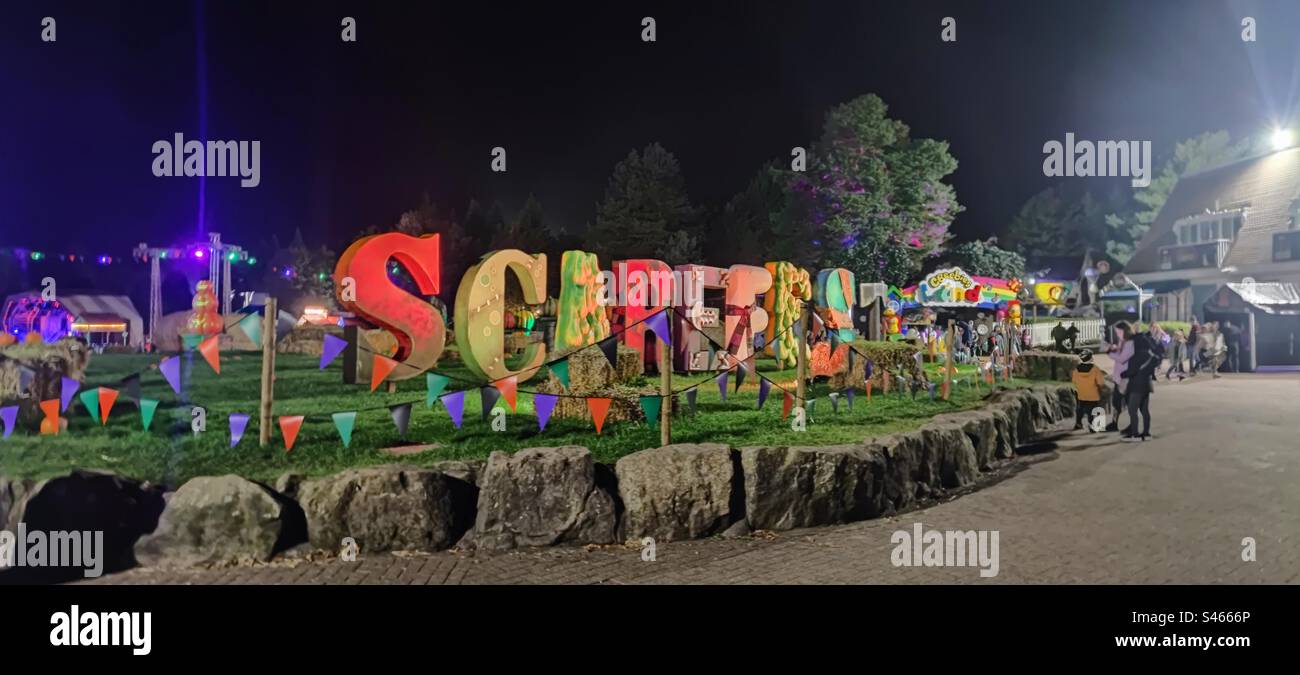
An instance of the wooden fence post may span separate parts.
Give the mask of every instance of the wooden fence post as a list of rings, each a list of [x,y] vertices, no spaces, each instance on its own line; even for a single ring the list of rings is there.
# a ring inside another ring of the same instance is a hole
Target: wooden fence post
[[[267,299],[264,311],[262,337],[262,359],[259,434],[259,444],[264,447],[270,442],[276,348],[276,321],[278,313],[276,299],[272,297]]]
[[[797,346],[797,386],[796,384],[798,402],[800,407],[806,407],[807,339],[807,333],[809,318],[809,303],[805,301],[802,306],[798,323]]]
[[[660,394],[663,399],[660,405],[660,441],[662,447],[671,444],[671,416],[673,400],[671,395],[672,355],[668,342],[656,336],[656,340],[659,344]]]

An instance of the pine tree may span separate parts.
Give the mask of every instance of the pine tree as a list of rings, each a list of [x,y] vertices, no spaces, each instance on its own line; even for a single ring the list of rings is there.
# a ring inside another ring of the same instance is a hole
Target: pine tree
[[[689,202],[676,157],[656,143],[652,143],[639,153],[634,150],[615,166],[608,183],[603,201],[598,205],[596,220],[586,233],[587,248],[599,254],[602,261],[638,258],[657,258],[672,233],[682,231],[695,236],[697,210]]]

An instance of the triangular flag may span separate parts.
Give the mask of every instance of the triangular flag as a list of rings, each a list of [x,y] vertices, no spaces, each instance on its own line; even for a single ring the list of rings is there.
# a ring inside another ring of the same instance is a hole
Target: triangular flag
[[[726,402],[727,396],[727,391],[728,371],[724,371],[715,378],[719,388],[721,399]]]
[[[932,382],[928,384],[929,399],[933,402],[935,399],[936,385]]]
[[[828,393],[832,405],[833,412],[838,413],[839,394],[835,392]]]
[[[456,429],[461,427],[464,408],[464,403],[465,391],[463,390],[442,395],[439,399],[447,410],[451,418]]]
[[[411,402],[402,404],[396,405],[389,407],[390,414],[397,429],[400,437],[404,441],[409,427],[412,406]]]
[[[61,379],[61,412],[66,411],[73,397],[80,388],[80,382],[72,378],[64,376]]]
[[[180,394],[180,382],[179,361],[176,357],[170,356],[165,358],[160,363],[158,368],[175,393]]]
[[[761,409],[770,391],[771,383],[768,379],[760,375],[760,383],[757,408]]]
[[[501,395],[500,391],[493,387],[487,386],[483,386],[479,388],[481,399],[481,410],[483,420],[487,420],[493,408]]]
[[[427,407],[432,407],[433,403],[442,393],[449,382],[449,378],[443,375],[434,373],[426,373],[426,403]]]
[[[250,313],[240,320],[237,325],[248,337],[254,345],[260,348],[262,345],[262,317],[257,313]]]
[[[197,349],[200,343],[203,339],[203,335],[198,333],[181,333],[183,351],[188,352]]]
[[[383,355],[375,354],[373,358],[372,366],[371,387],[370,391],[374,392],[382,381],[387,377],[398,364],[398,362]]]
[[[639,397],[640,401],[640,405],[645,415],[647,425],[653,428],[656,424],[660,414],[662,403],[662,398],[657,395],[643,395]]]
[[[848,369],[849,373],[852,373],[854,369],[856,353],[857,353],[855,349],[850,345],[847,356]]]
[[[198,350],[204,358],[216,373],[220,375],[219,335],[213,335],[203,340],[198,346]]]
[[[848,410],[852,413],[855,394],[855,389],[851,388],[846,389],[844,393],[848,406]]]
[[[838,333],[838,329],[829,330],[830,349],[833,354],[836,351],[840,343],[840,339]]]
[[[356,419],[357,413],[353,411],[347,412],[332,413],[332,419],[340,435],[342,441],[345,448],[349,447]]]
[[[889,393],[890,381],[890,374],[888,370],[884,370],[882,373],[882,386],[883,384],[882,393],[887,394]]]
[[[617,336],[611,336],[601,341],[597,344],[610,364],[611,368],[617,368],[617,349],[618,341]]]
[[[512,413],[516,411],[517,375],[511,375],[511,376],[495,381],[494,384],[496,388],[505,399]]]
[[[229,417],[230,441],[230,447],[233,448],[238,444],[247,426],[250,416],[246,414],[232,413]],[[281,418],[281,423],[283,427],[283,418]]]
[[[782,419],[787,419],[794,403],[794,398],[787,390],[784,395],[782,415]]]
[[[586,402],[598,435],[600,434],[611,402],[611,398],[587,397]]]
[[[534,395],[533,402],[538,421],[540,431],[544,429],[553,411],[558,399],[557,395],[543,394],[539,393]]]
[[[79,398],[93,420],[99,421],[99,399],[97,391],[88,389],[80,393]]]
[[[806,414],[808,422],[813,422],[813,414],[817,400],[815,399],[811,399],[805,402],[805,406]]]
[[[278,419],[283,436],[286,452],[291,451],[294,444],[304,418],[303,416],[282,416]]]
[[[668,326],[667,314],[668,310],[664,310],[653,315],[644,321],[646,328],[653,332],[657,340],[664,341],[670,348],[672,344],[671,335]]]
[[[865,390],[867,398],[868,403],[870,403],[872,394],[873,384],[871,380],[867,380],[865,384]]]
[[[39,405],[46,418],[42,421],[40,434],[58,434],[60,425],[59,421],[60,401],[56,399],[41,401]]]
[[[101,424],[106,424],[108,418],[111,410],[118,396],[118,391],[109,388],[101,387],[98,390],[100,417]]]
[[[325,369],[348,345],[347,341],[334,335],[325,334],[322,345],[322,351],[319,364],[319,369]]]
[[[748,366],[742,361],[737,363],[736,371],[737,377],[735,390],[738,391],[748,372]]]
[[[125,392],[126,399],[135,403],[139,406],[141,398],[140,389],[140,374],[136,373],[120,380],[120,386]]]
[[[708,353],[708,358],[704,369],[713,369],[717,348],[711,339],[706,336],[705,337],[706,346]]]
[[[549,365],[550,370],[565,389],[569,388],[569,368],[568,359],[564,358]]]
[[[865,373],[866,379],[870,380],[874,373],[874,364],[872,360],[868,358],[865,364]]]
[[[689,415],[694,416],[696,411],[696,405],[698,392],[697,388],[691,388],[686,391],[686,397],[688,405],[688,409]]]
[[[27,391],[35,378],[36,374],[35,370],[26,366],[19,366],[20,374],[20,393]]]
[[[781,361],[781,355],[780,344],[781,344],[779,340],[775,340],[771,343],[773,355],[773,358],[779,362]]]
[[[151,425],[156,409],[159,403],[156,399],[152,399],[143,398],[139,400],[140,406],[141,420],[143,430],[147,431]]]
[[[0,409],[0,421],[3,421],[4,429],[3,438],[7,438],[11,435],[15,425],[18,406],[7,406]]]

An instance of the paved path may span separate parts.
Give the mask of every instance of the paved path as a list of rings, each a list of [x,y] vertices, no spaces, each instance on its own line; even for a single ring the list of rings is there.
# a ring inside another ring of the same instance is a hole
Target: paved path
[[[1300,378],[1292,375],[1230,376],[1159,385],[1153,399],[1155,441],[1121,444],[1114,434],[1092,436],[1064,431],[1045,451],[1022,458],[1022,472],[952,501],[892,518],[750,538],[658,544],[655,562],[643,562],[638,549],[616,547],[594,550],[554,549],[499,555],[442,553],[426,555],[370,555],[353,564],[334,560],[180,573],[140,569],[98,580],[113,583],[406,583],[427,584],[520,583],[1212,583],[1300,583]],[[891,564],[891,534],[917,524],[944,530],[998,530],[1000,567],[997,577],[984,579],[974,567],[896,567]],[[1242,562],[1242,539],[1255,538],[1257,562]]]

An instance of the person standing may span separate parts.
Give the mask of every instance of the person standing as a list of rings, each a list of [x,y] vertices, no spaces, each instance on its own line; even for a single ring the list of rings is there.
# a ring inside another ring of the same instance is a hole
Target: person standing
[[[1077,349],[1077,342],[1080,331],[1073,321],[1070,326],[1066,331],[1066,341],[1068,345],[1069,352],[1072,353]]]
[[[1102,405],[1101,396],[1105,373],[1093,364],[1092,352],[1085,348],[1080,355],[1080,362],[1071,374],[1071,379],[1076,391],[1076,421],[1074,426],[1075,430],[1083,429],[1091,411]],[[1090,423],[1087,427],[1089,434],[1094,431]]]
[[[1166,380],[1170,379],[1171,373],[1178,372],[1180,381],[1185,379],[1184,372],[1183,360],[1187,352],[1187,339],[1181,329],[1175,331],[1171,340],[1169,348],[1169,354],[1170,364],[1165,373]]]
[[[1125,367],[1126,397],[1130,424],[1128,430],[1120,440],[1127,442],[1137,442],[1149,440],[1151,425],[1149,402],[1153,387],[1154,375],[1162,359],[1162,351],[1155,337],[1150,333],[1138,333],[1129,341],[1132,346],[1132,354]],[[1140,432],[1138,425],[1139,415],[1142,422]]]
[[[1192,317],[1191,325],[1187,337],[1185,349],[1188,362],[1188,366],[1191,376],[1196,376],[1199,365],[1199,337],[1202,329],[1196,317]]]
[[[1055,348],[1058,353],[1065,353],[1066,349],[1064,343],[1068,336],[1068,332],[1064,327],[1062,322],[1058,321],[1051,331],[1050,335],[1055,344]]]
[[[1222,332],[1225,344],[1225,348],[1227,368],[1229,372],[1237,373],[1240,372],[1240,361],[1239,356],[1240,352],[1241,332],[1231,321],[1226,321]]]
[[[1106,428],[1107,431],[1119,431],[1119,420],[1121,413],[1125,408],[1128,383],[1127,371],[1129,363],[1133,356],[1134,345],[1130,336],[1131,328],[1127,322],[1121,320],[1113,328],[1116,342],[1107,345],[1107,352],[1111,354],[1114,364],[1113,378],[1115,385],[1112,389],[1112,399],[1111,404],[1115,416]],[[1125,429],[1125,434],[1133,427],[1133,421],[1130,414],[1130,427]]]

